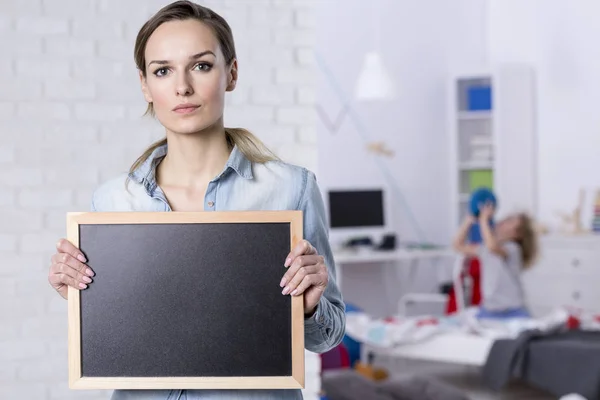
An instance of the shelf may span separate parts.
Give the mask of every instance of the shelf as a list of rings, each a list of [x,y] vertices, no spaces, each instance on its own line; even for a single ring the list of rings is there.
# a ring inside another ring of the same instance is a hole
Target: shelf
[[[494,145],[492,136],[487,135],[480,135],[472,137],[471,136],[469,143],[467,144],[471,147],[475,147],[482,146],[490,147]]]
[[[492,117],[492,112],[489,110],[485,110],[481,111],[462,111],[458,113],[458,119],[461,120],[480,120],[491,119]]]
[[[463,162],[459,164],[459,169],[462,170],[476,170],[489,169],[493,169],[493,161],[471,161],[469,162]]]
[[[535,73],[532,66],[498,63],[487,69],[472,69],[453,72],[448,83],[448,129],[450,137],[451,160],[450,165],[452,202],[451,213],[453,223],[459,225],[467,211],[471,193],[479,188],[490,188],[502,198],[501,212],[516,208],[528,210],[533,213],[537,212],[538,204],[538,196],[536,182],[537,168],[534,155],[536,150],[535,99]]]

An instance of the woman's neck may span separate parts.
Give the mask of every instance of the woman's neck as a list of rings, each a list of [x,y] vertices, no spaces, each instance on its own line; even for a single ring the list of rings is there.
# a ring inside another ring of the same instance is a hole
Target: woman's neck
[[[159,185],[192,188],[204,186],[224,169],[231,151],[223,128],[210,132],[204,132],[186,135],[167,133],[168,147],[167,154],[158,167],[157,178]]]

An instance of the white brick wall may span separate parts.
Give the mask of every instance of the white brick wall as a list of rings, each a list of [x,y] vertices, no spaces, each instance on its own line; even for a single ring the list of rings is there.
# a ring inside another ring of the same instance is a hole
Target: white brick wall
[[[66,303],[51,290],[47,282],[47,268],[56,240],[65,235],[65,211],[88,210],[91,192],[103,180],[125,170],[147,145],[163,134],[156,122],[141,117],[145,109],[133,60],[133,46],[136,33],[149,15],[168,2],[164,0],[1,0],[0,5],[0,46],[3,56],[0,62],[0,260],[0,399],[107,399],[108,392],[72,392],[67,388]],[[287,161],[316,169],[316,139],[311,107],[314,100],[312,49],[315,6],[313,0],[212,0],[203,2],[222,14],[232,25],[239,55],[240,77],[238,88],[227,99],[226,126],[245,126],[253,131]],[[307,399],[315,399],[319,386],[319,362],[315,355],[307,353]]]

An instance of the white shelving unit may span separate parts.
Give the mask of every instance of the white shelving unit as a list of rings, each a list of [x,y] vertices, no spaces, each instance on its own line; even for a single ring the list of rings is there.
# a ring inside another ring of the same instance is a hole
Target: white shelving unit
[[[453,75],[449,82],[449,122],[451,158],[450,173],[452,199],[451,218],[453,227],[458,226],[466,214],[471,193],[476,187],[491,186],[499,200],[499,215],[514,211],[526,211],[534,215],[537,211],[537,147],[535,131],[534,75],[529,67],[518,65],[503,65],[487,70],[461,72]],[[491,87],[491,109],[473,110],[469,105],[469,87]],[[483,184],[487,180],[489,185]]]

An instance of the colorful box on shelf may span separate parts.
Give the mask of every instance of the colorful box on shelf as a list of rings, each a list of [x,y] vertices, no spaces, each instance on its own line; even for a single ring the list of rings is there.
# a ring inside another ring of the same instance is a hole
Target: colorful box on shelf
[[[480,170],[472,170],[468,172],[469,178],[469,187],[471,191],[472,191],[478,188],[485,187],[493,190],[493,171],[488,169],[482,169]]]
[[[478,85],[467,88],[467,96],[468,110],[471,111],[492,110],[492,96],[491,87],[489,86]]]

